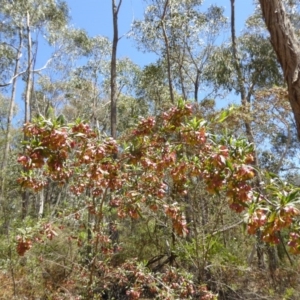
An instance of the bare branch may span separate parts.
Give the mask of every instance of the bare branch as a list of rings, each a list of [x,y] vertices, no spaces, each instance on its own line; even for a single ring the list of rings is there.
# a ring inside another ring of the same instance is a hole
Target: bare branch
[[[26,70],[21,72],[20,72],[11,78],[9,82],[4,84],[0,84],[0,87],[5,87],[11,85],[13,82],[13,80],[22,75],[26,73],[28,71]],[[32,71],[34,73],[38,73],[43,70],[47,68],[49,64],[53,59],[56,56],[54,56],[50,58],[43,67]]]

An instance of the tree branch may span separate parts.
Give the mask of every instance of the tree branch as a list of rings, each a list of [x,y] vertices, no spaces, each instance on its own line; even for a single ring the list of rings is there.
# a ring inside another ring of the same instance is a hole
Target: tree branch
[[[27,71],[28,70],[23,70],[25,71],[20,72],[11,78],[9,82],[4,84],[0,84],[0,88],[3,87],[5,87],[11,85],[13,82],[13,80],[22,75],[26,73]],[[39,69],[33,70],[32,73],[37,73],[47,68],[50,62],[52,61],[53,57],[51,57],[46,63],[44,66]]]

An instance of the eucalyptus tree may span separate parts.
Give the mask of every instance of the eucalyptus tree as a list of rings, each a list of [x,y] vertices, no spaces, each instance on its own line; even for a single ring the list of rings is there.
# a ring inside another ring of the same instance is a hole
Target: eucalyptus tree
[[[164,62],[158,60],[157,62],[147,65],[143,68],[140,75],[140,79],[137,83],[136,90],[136,94],[138,101],[145,101],[150,111],[153,115],[157,115],[158,112],[163,109],[170,104],[169,97],[169,91],[166,70],[164,66]]]
[[[76,90],[72,83],[73,73],[75,68],[83,64],[90,53],[92,48],[92,43],[91,39],[84,30],[76,29],[65,26],[58,31],[50,31],[46,36],[47,41],[51,47],[52,53],[51,57],[48,61],[47,68],[43,68],[42,72],[34,70],[34,74],[36,74],[34,85],[31,95],[32,104],[31,107],[31,113],[32,117],[39,118],[43,116],[56,122],[65,123],[66,119],[63,113],[64,108],[69,102],[71,98],[75,97],[76,93],[80,94],[79,89]],[[57,208],[60,203],[60,198],[68,196],[65,194],[66,186],[61,186],[55,183],[51,183],[49,187],[45,188],[37,194],[36,199],[32,199],[34,210],[32,210],[34,216],[42,217],[53,208]],[[79,103],[83,106],[88,102],[88,98]],[[90,96],[90,91],[84,94]],[[71,115],[70,121],[74,121]],[[43,210],[48,207],[48,211]]]
[[[111,54],[111,44],[107,38],[100,36],[91,38],[84,30],[66,29],[63,35],[57,38],[53,43],[57,50],[57,55],[50,64],[48,69],[38,80],[38,90],[45,94],[51,106],[55,108],[55,114],[57,115],[61,113],[65,114],[66,118],[71,121],[80,118],[90,121],[95,127],[97,122],[98,104],[100,98],[106,96],[101,86],[108,73],[108,71]]]
[[[59,60],[58,64],[63,76],[60,75],[59,80],[56,79],[51,83],[57,86],[64,86],[62,93],[58,94],[57,97],[64,95],[64,99],[57,106],[57,112],[62,112],[70,121],[79,118],[86,120],[92,124],[92,126],[108,134],[111,130],[111,52],[112,44],[107,37],[97,36],[92,38],[85,36],[83,45],[79,45],[88,48],[76,58],[70,52],[69,59]],[[136,88],[140,72],[140,68],[127,57],[116,59],[116,64],[115,93],[116,99],[120,99],[120,104],[124,110],[124,105],[131,111],[129,103],[124,103],[126,97],[135,98]],[[50,77],[43,79],[44,87],[51,82]],[[71,59],[73,60],[72,67],[66,67],[65,62],[69,64]],[[124,121],[123,115],[120,115],[120,120],[117,126]],[[119,111],[119,104],[117,103],[116,110]],[[73,50],[77,46],[73,45]],[[134,102],[129,102],[135,106]]]
[[[9,46],[13,51],[13,67],[8,72],[10,79],[6,77],[6,83],[0,85],[8,87],[12,85],[10,92],[10,100],[6,131],[6,142],[5,149],[3,153],[2,172],[5,172],[9,148],[11,125],[16,95],[17,79],[21,74],[24,81],[24,94],[25,112],[24,121],[27,122],[31,119],[32,97],[32,92],[34,88],[34,81],[35,63],[37,58],[38,48],[38,43],[41,34],[46,36],[53,30],[57,31],[67,23],[67,7],[65,2],[50,0],[46,1],[36,0],[18,0],[14,1],[0,0],[0,8],[1,28],[5,28],[4,24],[7,24],[8,31],[1,34],[5,38],[1,41],[1,45]],[[28,200],[24,195],[23,204],[23,218],[26,214],[26,208]],[[4,175],[2,183],[2,193],[4,190]]]
[[[226,19],[223,15],[223,9],[217,6],[211,6],[205,12],[202,8],[202,1],[168,1],[158,0],[152,1],[148,0],[144,20],[136,21],[133,24],[132,35],[137,42],[139,48],[144,51],[150,52],[154,52],[165,65],[167,75],[169,90],[169,97],[173,103],[176,89],[184,99],[192,98],[197,102],[202,75],[202,71],[207,62],[212,46],[220,33],[226,26]]]
[[[16,42],[16,45],[10,44],[6,41],[1,44],[1,71],[3,71],[5,80],[10,80],[10,82],[3,85],[3,86],[7,86],[11,85],[11,93],[9,97],[10,99],[8,106],[7,115],[7,121],[5,125],[5,129],[4,133],[5,139],[5,144],[3,152],[3,157],[1,165],[3,170],[5,170],[8,153],[9,153],[10,137],[12,120],[16,104],[15,103],[17,82],[18,72],[19,74],[20,62],[22,53],[23,37],[22,30],[18,28],[18,38]],[[11,43],[13,43],[13,37],[10,37],[11,32],[9,32],[9,35],[5,37],[10,40]],[[2,35],[6,35],[6,32],[2,32]],[[12,76],[12,79],[6,77],[8,76]]]
[[[139,116],[144,116],[148,114],[148,107],[144,99],[137,99],[137,87],[141,77],[141,71],[140,67],[127,57],[122,57],[117,59],[116,66],[117,77],[116,78],[116,88],[118,102],[117,105],[117,134],[120,135],[130,127],[132,127],[138,120]],[[107,82],[108,81],[104,82],[104,86],[107,86]]]
[[[22,53],[24,58],[25,70],[24,74],[25,86],[24,98],[25,104],[25,122],[30,121],[31,94],[33,87],[33,80],[34,66],[38,49],[38,39],[40,34],[46,35],[53,30],[56,31],[67,23],[67,7],[64,1],[59,1],[57,2],[52,0],[46,1],[33,0],[27,1],[20,0],[16,1],[11,1],[1,0],[1,13],[5,22],[9,23],[11,28],[13,28],[17,34],[21,30],[23,37],[23,44]]]
[[[21,0],[13,1],[1,0],[0,5],[1,29],[6,30],[0,34],[3,38],[1,44],[1,49],[11,52],[10,56],[12,61],[13,68],[6,70],[6,84],[2,84],[7,86],[11,85],[11,99],[6,132],[8,141],[11,124],[13,111],[16,95],[17,78],[22,75],[25,82],[24,100],[25,102],[25,122],[29,121],[30,117],[30,111],[34,77],[34,66],[38,49],[38,42],[40,34],[48,35],[53,31],[57,31],[67,23],[67,7],[64,1],[40,1],[36,0],[26,1]],[[3,154],[7,157],[7,149]]]
[[[163,57],[167,63],[168,82],[169,88],[169,96],[173,104],[174,102],[174,98],[171,68],[170,46],[169,41],[170,21],[171,17],[172,5],[171,1],[167,0],[156,0],[152,1],[149,1],[145,13],[145,19],[141,21],[134,21],[133,26],[134,37],[137,41],[140,48],[146,51],[152,52],[156,53],[159,57]]]
[[[206,11],[202,12],[200,7],[195,6],[195,2],[187,1],[187,3],[183,3],[176,13],[173,14],[172,19],[173,24],[171,30],[171,35],[170,39],[171,51],[173,65],[172,65],[175,83],[182,95],[183,99],[192,99],[197,103],[199,100],[199,91],[204,88],[204,81],[203,70],[208,63],[210,55],[215,44],[220,35],[225,32],[227,25],[227,20],[223,14],[223,8],[213,5],[209,7]]]
[[[96,37],[94,40],[90,38],[85,30],[72,28],[71,26],[67,26],[58,31],[51,32],[51,33],[47,38],[53,53],[46,69],[39,73],[35,81],[35,85],[32,96],[35,105],[32,109],[32,115],[34,116],[41,115],[46,116],[48,107],[52,107],[54,115],[58,115],[63,112],[64,106],[69,106],[70,96],[72,93],[74,97],[76,92],[71,82],[74,75],[75,70],[84,64],[90,55],[95,44],[99,43],[99,49],[103,46],[101,40]],[[73,115],[69,118],[73,119]],[[77,114],[74,119],[79,116]]]
[[[111,60],[111,72],[110,76],[111,82],[111,112],[110,116],[111,122],[111,136],[115,139],[117,135],[117,87],[116,83],[117,73],[116,66],[117,62],[117,50],[119,39],[119,33],[118,20],[120,8],[122,4],[122,0],[112,0],[112,5],[113,27],[113,36]]]
[[[234,93],[240,96],[242,108],[240,122],[244,122],[247,118],[251,120],[251,103],[256,92],[262,89],[271,88],[275,85],[279,86],[284,83],[281,70],[277,62],[275,54],[269,42],[266,32],[262,30],[252,16],[250,20],[246,22],[246,27],[241,35],[237,37],[233,27],[231,41],[226,42],[214,48],[209,59],[209,63],[204,71],[205,80],[210,84],[212,84],[215,90],[225,93]],[[247,133],[249,141],[253,142],[251,131]],[[242,128],[241,123],[237,128]],[[246,133],[243,129],[240,133]]]

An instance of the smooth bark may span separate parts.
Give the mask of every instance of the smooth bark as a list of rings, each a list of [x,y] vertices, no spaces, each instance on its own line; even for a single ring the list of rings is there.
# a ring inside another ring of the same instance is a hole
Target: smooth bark
[[[27,64],[28,62],[27,73],[26,91],[25,94],[25,123],[29,122],[31,118],[31,99],[33,80],[33,76],[32,67],[33,63],[32,54],[32,41],[31,37],[30,20],[30,15],[28,11],[27,14],[27,23],[26,27],[27,31]]]
[[[27,44],[27,77],[26,81],[25,100],[25,115],[24,122],[26,123],[30,122],[31,118],[31,100],[33,84],[33,68],[32,47],[31,28],[30,19],[30,15],[28,11],[27,10],[26,22]],[[29,195],[28,191],[23,191],[22,194],[22,219],[26,218],[28,206],[29,200]],[[26,138],[24,135],[24,140],[26,140]]]
[[[111,69],[111,136],[115,139],[116,139],[117,133],[117,84],[116,80],[117,76],[116,66],[117,54],[117,48],[119,39],[118,30],[118,17],[119,11],[123,0],[119,0],[118,6],[115,0],[112,0],[113,25],[113,41],[112,48]]]
[[[5,149],[3,155],[2,167],[3,173],[6,168],[7,164],[7,160],[10,146],[11,131],[11,127],[14,111],[15,101],[16,95],[17,79],[17,75],[19,71],[20,63],[21,56],[23,43],[22,44],[23,38],[22,29],[19,29],[19,44],[18,49],[16,55],[16,61],[15,65],[14,76],[12,82],[12,88],[9,106],[9,110],[7,118],[6,132],[5,141]]]
[[[168,40],[165,24],[165,19],[167,11],[167,9],[169,5],[169,0],[166,0],[164,7],[163,13],[161,17],[162,27],[162,28],[164,39],[166,50],[167,68],[168,76],[169,90],[171,102],[173,104],[175,103],[174,96],[173,86],[172,81],[171,62],[170,51],[169,38]]]

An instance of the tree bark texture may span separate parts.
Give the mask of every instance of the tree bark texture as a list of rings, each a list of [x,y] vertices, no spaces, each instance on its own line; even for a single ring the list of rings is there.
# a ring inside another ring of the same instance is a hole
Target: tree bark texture
[[[112,48],[111,69],[111,136],[115,139],[116,139],[117,131],[117,84],[116,80],[117,76],[116,66],[117,54],[117,48],[119,39],[118,32],[118,15],[120,7],[122,3],[122,0],[119,0],[118,6],[115,0],[112,0],[113,25],[113,41]]]
[[[164,7],[163,14],[161,18],[162,24],[162,28],[164,39],[166,50],[167,66],[168,76],[169,90],[171,102],[173,104],[175,103],[174,96],[173,86],[172,81],[171,62],[170,53],[170,47],[169,42],[166,31],[165,22],[166,15],[168,6],[169,6],[169,0],[166,0]]]
[[[31,27],[30,15],[28,11],[27,12],[26,22],[27,42],[27,64],[28,62],[27,69],[26,87],[25,94],[25,116],[24,120],[26,124],[27,123],[31,121],[31,100],[33,84],[33,68],[32,49],[32,45],[31,30],[30,25]],[[21,216],[23,220],[27,215],[28,206],[29,202],[29,192],[27,191],[23,191],[22,194],[22,207]],[[27,138],[24,134],[24,140],[28,139]]]
[[[2,170],[5,170],[7,165],[7,160],[9,152],[10,145],[11,131],[11,127],[14,111],[15,101],[16,95],[17,79],[17,75],[19,71],[20,61],[22,51],[23,43],[23,35],[21,27],[19,30],[19,43],[18,50],[16,54],[16,58],[14,74],[14,78],[12,82],[12,90],[9,105],[9,112],[7,118],[6,132],[5,141],[5,149],[3,153]]]
[[[26,90],[25,95],[25,123],[28,123],[31,119],[31,98],[33,82],[33,73],[32,66],[33,62],[32,57],[32,41],[31,37],[30,20],[30,16],[28,11],[27,14],[27,27],[26,25],[27,31],[27,60],[28,64],[27,69]]]
[[[289,95],[289,99],[293,112],[297,131],[298,139],[300,139],[300,65],[300,43],[295,33],[295,31],[287,15],[282,0],[259,0],[262,10],[262,14],[270,35],[271,42],[283,71],[285,79],[287,83]]]

